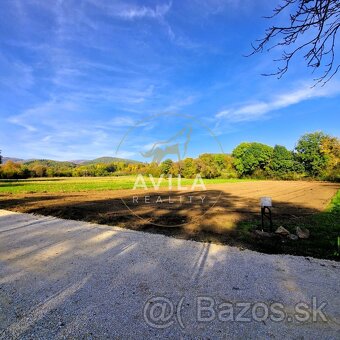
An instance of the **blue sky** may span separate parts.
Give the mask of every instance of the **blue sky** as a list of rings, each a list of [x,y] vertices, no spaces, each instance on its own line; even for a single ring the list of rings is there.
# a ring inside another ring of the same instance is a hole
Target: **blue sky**
[[[296,58],[287,74],[280,81],[273,77],[264,77],[260,74],[276,70],[273,61],[281,51],[274,51],[246,58],[252,42],[263,35],[264,30],[270,23],[261,17],[270,14],[276,1],[256,0],[110,1],[91,0],[75,1],[2,0],[0,23],[0,147],[4,156],[26,158],[46,158],[63,160],[86,159],[102,156],[118,156],[141,160],[140,150],[146,150],[154,141],[166,139],[177,132],[179,126],[166,119],[136,131],[116,154],[117,146],[127,131],[141,121],[149,120],[153,115],[175,113],[177,117],[191,115],[217,136],[225,152],[229,152],[241,141],[258,141],[271,145],[280,144],[293,148],[299,136],[306,132],[320,130],[336,136],[340,136],[340,80],[338,75],[324,87],[311,88],[313,77],[301,58]],[[219,146],[211,139],[210,131],[202,129],[192,135],[192,145],[187,156],[195,156],[204,152],[219,152]]]

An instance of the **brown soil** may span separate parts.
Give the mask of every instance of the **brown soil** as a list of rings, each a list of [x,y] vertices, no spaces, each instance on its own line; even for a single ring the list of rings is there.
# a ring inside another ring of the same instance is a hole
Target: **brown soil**
[[[21,212],[31,212],[60,217],[101,223],[134,229],[144,229],[170,234],[184,234],[188,236],[203,232],[218,234],[232,233],[236,228],[237,224],[242,221],[259,221],[260,215],[259,199],[263,196],[270,196],[273,200],[273,220],[280,218],[294,219],[302,215],[310,214],[324,210],[334,194],[340,188],[340,184],[318,182],[276,181],[256,181],[246,182],[208,185],[206,191],[184,192],[170,191],[163,189],[156,192],[139,190],[92,191],[72,193],[1,195],[1,207]]]

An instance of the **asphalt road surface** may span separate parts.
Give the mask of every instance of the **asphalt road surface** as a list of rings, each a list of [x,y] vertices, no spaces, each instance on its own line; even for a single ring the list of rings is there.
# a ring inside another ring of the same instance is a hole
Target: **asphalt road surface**
[[[272,338],[303,339],[340,339],[340,264],[336,262],[283,255],[266,255],[246,250],[242,251],[237,248],[206,243],[200,243],[102,225],[0,210],[0,339],[107,338],[137,339],[146,338],[214,338],[237,339],[242,338],[265,339]]]

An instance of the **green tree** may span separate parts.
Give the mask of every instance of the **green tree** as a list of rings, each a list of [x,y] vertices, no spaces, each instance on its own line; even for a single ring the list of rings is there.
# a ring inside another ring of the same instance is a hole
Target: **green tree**
[[[330,136],[325,136],[321,143],[321,151],[326,158],[327,162],[325,173],[325,179],[335,181],[340,181],[340,142],[339,138],[334,137]]]
[[[327,137],[324,133],[320,132],[314,132],[305,134],[300,138],[295,148],[296,154],[296,159],[303,165],[305,170],[310,176],[315,177],[320,176],[326,169],[328,160],[327,155],[322,149],[322,143]]]
[[[257,169],[257,172],[262,171],[262,172],[268,169],[268,166],[272,157],[273,151],[273,147],[260,143],[255,142],[249,143],[250,142],[245,142],[240,144],[233,150],[232,154],[235,159],[234,162],[235,167],[240,176],[247,175],[252,175]]]
[[[46,175],[49,177],[53,177],[58,175],[57,174],[54,167],[48,167],[46,171]]]
[[[108,163],[110,164],[106,164],[105,170],[109,173],[111,173],[115,172],[117,168],[115,164],[116,163]]]
[[[107,164],[100,163],[95,165],[94,175],[98,177],[103,176],[107,176],[109,174],[107,170]]]
[[[26,177],[29,175],[22,165],[21,163],[16,163],[10,160],[5,163],[6,164],[1,165],[2,169],[2,174],[3,178],[10,179],[18,179]]]
[[[173,165],[173,161],[171,159],[167,159],[163,161],[160,165],[161,173],[164,174],[169,174],[172,166]]]
[[[42,177],[46,176],[47,168],[47,167],[41,164],[36,164],[32,166],[31,171],[33,172],[33,176],[36,177]]]
[[[286,147],[278,145],[275,145],[273,152],[272,159],[270,164],[270,168],[274,176],[279,177],[286,178],[290,176],[290,174],[297,173],[302,173],[304,169],[303,166],[294,159],[294,154],[290,151],[286,149]]]
[[[216,165],[220,173],[220,176],[226,178],[237,178],[238,174],[234,166],[234,159],[231,155],[227,154],[215,154],[214,157],[214,162]]]
[[[154,177],[159,177],[161,174],[161,169],[159,165],[155,162],[152,162],[146,166],[144,170],[144,174],[147,175],[152,175]]]
[[[182,160],[181,162],[173,162],[173,163],[169,171],[169,175],[170,174],[173,176],[178,176],[181,172],[181,168],[183,164]]]
[[[195,160],[192,158],[185,158],[181,164],[181,175],[186,178],[194,178],[195,176],[198,172],[197,166]]]
[[[199,156],[199,157],[196,161],[197,173],[201,173],[199,174],[204,178],[216,178],[216,177],[220,176],[220,171],[218,167],[218,165],[215,159],[214,155],[205,153]]]

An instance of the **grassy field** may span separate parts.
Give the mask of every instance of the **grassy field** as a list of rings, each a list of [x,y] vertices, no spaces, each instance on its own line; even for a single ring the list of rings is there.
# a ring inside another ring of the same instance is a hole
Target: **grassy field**
[[[137,176],[120,176],[118,177],[88,177],[54,178],[40,178],[17,180],[0,180],[0,192],[5,194],[10,193],[14,194],[27,193],[49,193],[66,192],[97,191],[110,190],[129,189],[133,188]],[[204,184],[215,184],[248,181],[243,179],[229,179],[217,178],[215,179],[204,179]],[[194,179],[187,179],[183,178],[181,181],[182,186],[193,184]],[[152,182],[147,176],[143,176],[148,187],[152,187]],[[163,179],[160,186],[165,187],[169,185],[167,179]],[[177,178],[173,178],[173,186],[177,187]],[[155,179],[156,184],[159,179]]]

